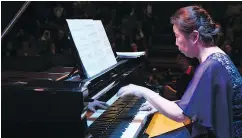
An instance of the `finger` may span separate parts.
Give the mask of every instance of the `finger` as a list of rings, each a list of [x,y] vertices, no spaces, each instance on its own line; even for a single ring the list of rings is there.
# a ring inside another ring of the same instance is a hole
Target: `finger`
[[[126,95],[127,91],[127,89],[123,89],[119,90],[119,91],[117,95],[119,97],[124,97]]]
[[[128,84],[130,85],[126,85],[129,86],[136,86],[133,84]]]
[[[145,103],[140,106],[142,107],[147,106],[147,104]]]
[[[148,111],[151,107],[147,105],[148,106],[144,106],[139,109],[141,111]]]
[[[107,109],[107,107],[101,104],[98,104],[97,106],[102,109]]]
[[[125,97],[131,95],[129,91],[126,91],[122,93],[119,97],[122,97],[120,98]]]
[[[98,102],[101,104],[105,104],[105,102],[101,101]]]
[[[108,104],[104,102],[104,103],[101,104],[105,106],[108,107],[110,106]]]
[[[88,106],[88,110],[93,111],[91,112],[96,112],[95,108],[91,106]]]
[[[147,113],[149,114],[153,114],[159,111],[153,108],[152,110]]]
[[[150,103],[146,102],[142,104],[141,107],[146,106]]]
[[[126,93],[121,93],[123,94],[120,95],[118,96],[122,98],[126,96]]]
[[[117,91],[117,96],[120,97],[120,96],[123,92],[124,91],[122,86],[121,90],[120,88],[118,92]]]

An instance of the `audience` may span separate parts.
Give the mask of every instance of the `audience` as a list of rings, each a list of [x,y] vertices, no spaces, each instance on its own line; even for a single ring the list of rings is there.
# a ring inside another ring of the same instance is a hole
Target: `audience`
[[[195,71],[194,71],[195,69],[190,62],[190,59],[186,57],[182,54],[179,54],[177,58],[177,63],[180,68],[182,72],[181,76],[178,79],[177,78],[174,86],[166,85],[164,86],[163,93],[164,98],[171,100],[180,100],[183,95],[188,85],[192,79]]]
[[[29,40],[23,40],[21,43],[21,47],[17,53],[18,56],[34,56],[35,55],[33,50],[32,50],[30,45],[28,41]]]
[[[66,21],[67,18],[80,19],[92,19],[101,20],[104,26],[111,45],[114,51],[126,52],[147,51],[152,44],[152,38],[154,31],[155,25],[160,23],[156,19],[157,10],[154,4],[149,2],[143,3],[122,2],[120,1],[111,3],[99,2],[91,2],[80,1],[76,2],[66,2],[65,4],[60,2],[32,2],[30,10],[24,12],[34,12],[30,15],[36,15],[29,20],[33,19],[32,23],[35,25],[35,30],[29,31],[26,25],[20,24],[17,31],[9,42],[3,44],[3,56],[34,56],[50,54],[52,55],[59,54],[71,54],[71,43],[67,36],[68,28]],[[242,50],[241,43],[242,45],[242,16],[241,12],[242,6],[238,4],[227,5],[227,9],[223,18],[225,22],[224,31],[215,42],[231,57],[238,68],[241,68]]]
[[[15,55],[17,54],[15,49],[13,47],[13,42],[9,41],[7,44],[5,51],[4,49],[4,54],[2,55],[9,57],[17,56]]]

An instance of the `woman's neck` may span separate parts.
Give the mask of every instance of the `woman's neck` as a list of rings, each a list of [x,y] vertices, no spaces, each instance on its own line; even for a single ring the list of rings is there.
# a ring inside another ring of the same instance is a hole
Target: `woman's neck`
[[[204,62],[207,58],[209,56],[214,53],[218,53],[217,52],[225,54],[225,52],[220,49],[220,48],[216,46],[208,47],[204,47],[200,46],[199,49],[199,53],[197,57],[200,63]]]

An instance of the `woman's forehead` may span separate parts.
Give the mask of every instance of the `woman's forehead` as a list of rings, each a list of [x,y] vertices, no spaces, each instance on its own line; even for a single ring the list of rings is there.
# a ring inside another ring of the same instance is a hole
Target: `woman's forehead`
[[[179,31],[177,27],[175,26],[177,25],[173,25],[173,30],[175,34],[179,34]]]

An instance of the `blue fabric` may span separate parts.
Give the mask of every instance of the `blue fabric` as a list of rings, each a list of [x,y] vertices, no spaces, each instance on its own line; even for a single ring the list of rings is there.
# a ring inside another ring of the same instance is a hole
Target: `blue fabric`
[[[233,63],[229,57],[230,56],[225,55],[221,53],[215,53],[208,57],[208,59],[218,60],[217,61],[224,66],[229,74],[232,81],[233,100],[233,107],[232,105],[233,111],[233,122],[234,134],[236,138],[242,138],[242,78],[238,70]]]
[[[230,75],[226,69],[216,58],[212,58],[215,54],[211,54],[204,62],[200,64],[196,71],[194,76],[181,100],[182,101],[177,102],[178,106],[180,106],[186,116],[190,117],[194,122],[192,133],[192,137],[198,137],[196,136],[207,134],[211,136],[212,134],[218,138],[233,138],[233,124],[232,126],[233,118],[233,112],[232,108],[233,98],[232,98],[234,90],[232,88],[232,80]]]

